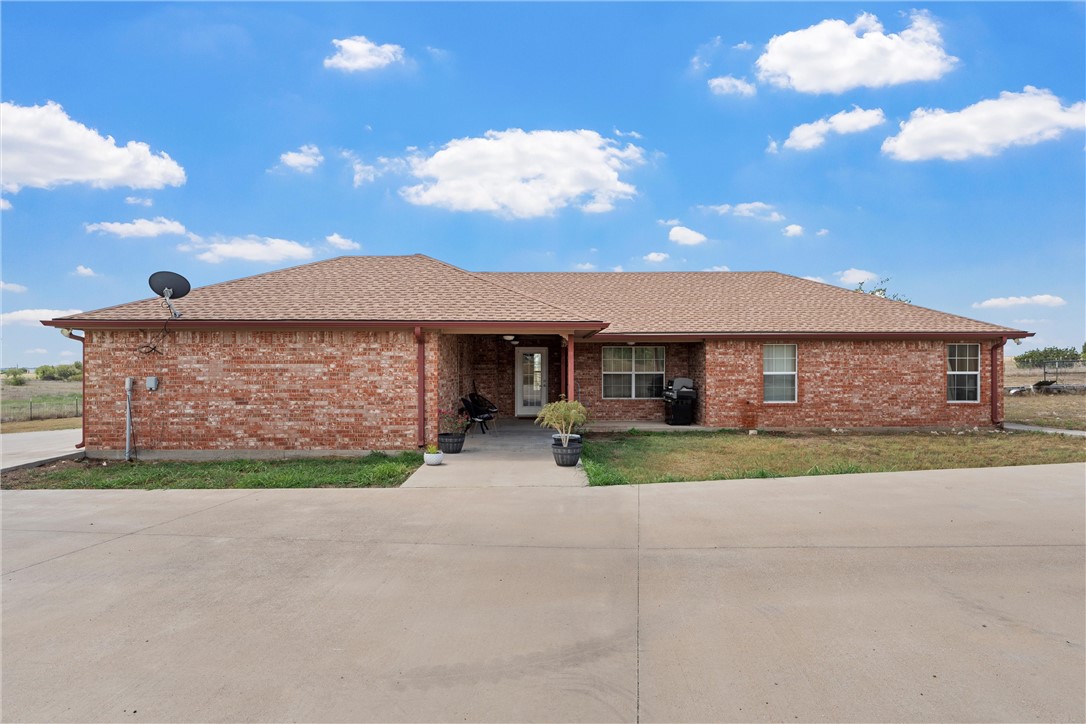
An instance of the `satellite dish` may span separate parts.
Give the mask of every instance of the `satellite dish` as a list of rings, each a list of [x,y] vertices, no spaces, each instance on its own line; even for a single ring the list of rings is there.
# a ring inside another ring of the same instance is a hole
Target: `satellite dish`
[[[171,300],[181,298],[188,294],[191,289],[190,283],[182,275],[168,271],[160,271],[152,274],[149,278],[149,287],[158,295],[163,297],[171,312],[173,318],[178,318],[182,316],[173,305]]]

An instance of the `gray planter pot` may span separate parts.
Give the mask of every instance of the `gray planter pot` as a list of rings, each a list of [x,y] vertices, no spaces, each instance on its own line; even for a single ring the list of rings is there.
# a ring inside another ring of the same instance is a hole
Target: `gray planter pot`
[[[569,445],[565,447],[559,443],[553,444],[551,448],[556,464],[565,467],[577,466],[582,450],[582,444],[578,441],[576,442],[571,439]]]
[[[461,452],[465,441],[465,433],[439,433],[438,438],[438,446],[441,452],[448,454],[456,454]]]

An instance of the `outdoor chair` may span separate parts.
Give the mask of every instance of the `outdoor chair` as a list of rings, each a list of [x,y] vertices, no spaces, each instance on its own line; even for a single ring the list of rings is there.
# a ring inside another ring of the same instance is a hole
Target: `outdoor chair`
[[[470,431],[473,425],[478,424],[482,434],[486,434],[487,430],[487,422],[493,420],[493,415],[475,405],[468,396],[460,399],[463,406],[461,409],[467,413],[470,421],[468,431]]]

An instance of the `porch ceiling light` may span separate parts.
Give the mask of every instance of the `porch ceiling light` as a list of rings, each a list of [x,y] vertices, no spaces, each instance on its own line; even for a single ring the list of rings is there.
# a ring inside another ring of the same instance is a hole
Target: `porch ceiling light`
[[[513,346],[519,345],[520,341],[515,339],[510,342]]]
[[[510,342],[511,342],[515,339],[515,335],[503,335],[503,340]]]

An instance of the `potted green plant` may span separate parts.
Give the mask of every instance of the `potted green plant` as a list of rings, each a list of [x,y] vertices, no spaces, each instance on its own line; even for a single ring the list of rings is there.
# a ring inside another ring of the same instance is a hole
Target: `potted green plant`
[[[439,449],[437,445],[430,444],[426,446],[426,448],[423,456],[425,465],[439,465],[443,462],[444,453]]]
[[[438,425],[439,429],[438,440],[438,447],[443,453],[456,454],[461,452],[465,441],[465,432],[470,424],[470,417],[466,411],[453,409],[438,409]]]
[[[551,449],[556,463],[560,466],[576,466],[583,446],[579,435],[574,435],[573,430],[587,422],[587,411],[581,402],[567,400],[563,394],[557,401],[544,405],[537,416],[536,424],[557,430]]]

